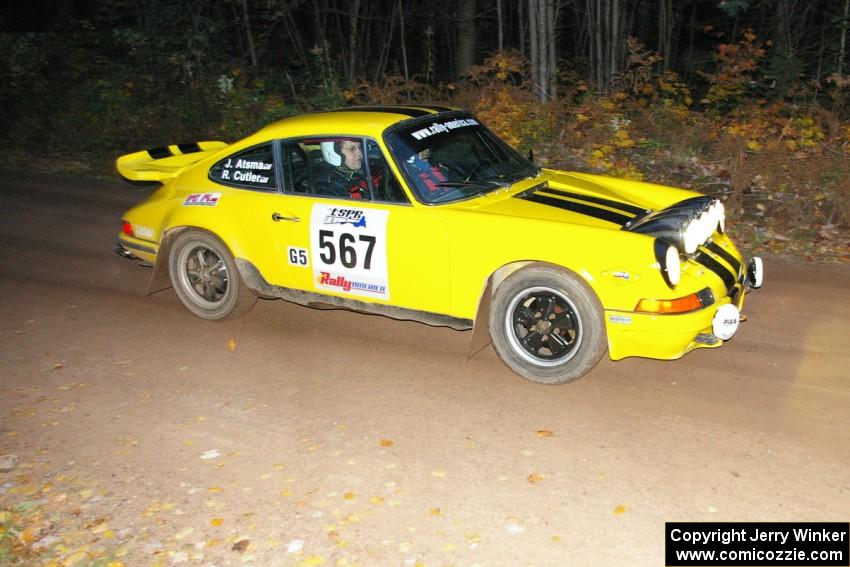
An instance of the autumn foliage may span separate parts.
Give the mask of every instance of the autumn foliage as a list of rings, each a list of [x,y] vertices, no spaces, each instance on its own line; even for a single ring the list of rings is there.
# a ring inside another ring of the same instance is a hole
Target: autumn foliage
[[[345,87],[323,48],[314,48],[310,54],[318,82],[311,92],[235,67],[217,76],[201,76],[186,84],[186,95],[161,104],[151,91],[153,84],[134,76],[103,81],[68,94],[68,108],[88,108],[87,113],[56,110],[47,130],[31,120],[19,121],[9,137],[20,141],[18,147],[6,149],[10,160],[31,159],[27,141],[37,143],[40,155],[65,155],[59,162],[109,172],[114,155],[144,147],[197,139],[237,139],[274,120],[301,112],[356,104],[433,102],[470,110],[505,140],[523,153],[533,149],[538,164],[687,187],[724,198],[731,216],[745,222],[730,223],[745,242],[752,242],[756,248],[794,252],[830,259],[847,260],[850,219],[850,76],[834,74],[822,84],[799,85],[794,96],[776,96],[762,71],[772,46],[747,29],[738,37],[716,46],[711,72],[702,72],[703,86],[662,69],[662,57],[635,38],[627,38],[625,63],[606,96],[596,94],[566,65],[560,72],[559,99],[541,103],[526,60],[518,50],[495,52],[454,82],[438,83],[425,76],[384,75],[376,81],[356,80]]]

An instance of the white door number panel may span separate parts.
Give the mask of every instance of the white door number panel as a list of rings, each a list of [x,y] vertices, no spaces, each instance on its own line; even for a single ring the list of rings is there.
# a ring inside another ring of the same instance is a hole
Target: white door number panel
[[[291,265],[306,267],[309,265],[308,255],[308,251],[303,248],[288,246],[287,251],[288,263]]]
[[[390,299],[390,293],[387,273],[386,236],[386,227],[389,211],[314,204],[311,215],[310,228],[310,249],[313,265],[314,282],[317,289],[386,300]]]

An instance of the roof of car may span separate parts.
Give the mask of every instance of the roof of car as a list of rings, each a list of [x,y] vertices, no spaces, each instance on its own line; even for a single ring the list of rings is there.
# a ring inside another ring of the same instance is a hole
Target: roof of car
[[[390,126],[406,120],[458,110],[447,106],[427,105],[372,105],[368,106],[355,106],[298,115],[286,118],[269,125],[261,131],[265,134],[288,134],[296,132],[303,134],[330,133],[372,133],[376,135]]]
[[[402,115],[409,118],[413,118],[427,115],[456,110],[456,108],[446,106],[430,105],[366,105],[360,106],[345,107],[324,112],[366,112],[385,113]]]

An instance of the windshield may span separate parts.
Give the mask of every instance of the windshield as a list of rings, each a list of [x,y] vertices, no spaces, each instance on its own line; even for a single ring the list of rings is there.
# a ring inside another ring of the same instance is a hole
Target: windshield
[[[465,199],[505,187],[523,178],[537,173],[538,169],[468,114],[456,116],[440,117],[430,122],[420,122],[391,132],[387,139],[397,164],[421,201],[430,204],[451,202]]]

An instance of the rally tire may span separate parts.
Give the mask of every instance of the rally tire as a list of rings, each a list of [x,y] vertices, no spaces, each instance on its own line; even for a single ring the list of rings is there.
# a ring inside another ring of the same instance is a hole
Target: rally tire
[[[237,317],[249,311],[257,301],[257,297],[244,284],[229,249],[220,239],[209,233],[197,230],[191,230],[180,233],[171,247],[169,257],[169,273],[172,284],[179,299],[188,310],[200,318],[211,320],[218,320]]]
[[[532,264],[508,276],[495,291],[490,310],[489,329],[494,348],[505,364],[522,377],[537,383],[552,385],[568,383],[581,377],[593,368],[607,349],[603,307],[592,289],[577,275],[567,270],[543,264]]]

